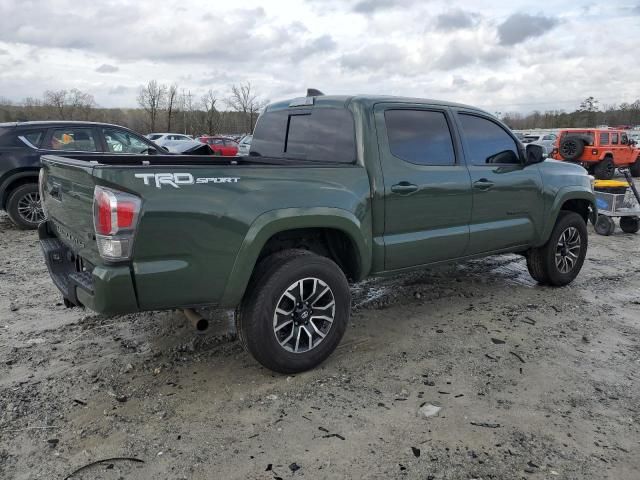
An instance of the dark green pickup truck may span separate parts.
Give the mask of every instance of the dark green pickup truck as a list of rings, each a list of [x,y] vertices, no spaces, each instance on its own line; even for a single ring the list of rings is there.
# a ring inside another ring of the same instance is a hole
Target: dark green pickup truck
[[[508,252],[523,253],[532,276],[543,285],[562,286],[572,281],[582,267],[587,248],[587,219],[595,210],[591,181],[583,167],[544,159],[540,146],[523,147],[510,130],[489,114],[469,106],[412,98],[316,95],[270,104],[258,119],[249,156],[232,159],[202,157],[114,155],[97,159],[44,157],[40,185],[47,220],[38,230],[49,271],[68,305],[79,305],[106,314],[177,308],[190,312],[203,306],[237,307],[237,328],[243,344],[262,365],[279,372],[294,372],[312,368],[328,357],[340,341],[350,315],[350,284],[371,275],[391,274],[434,264]]]

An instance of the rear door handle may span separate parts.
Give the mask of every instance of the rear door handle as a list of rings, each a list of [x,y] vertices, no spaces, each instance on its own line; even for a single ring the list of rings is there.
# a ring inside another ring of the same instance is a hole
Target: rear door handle
[[[473,183],[473,187],[480,190],[485,191],[489,190],[490,189],[494,186],[494,183],[485,178],[481,178]]]
[[[392,186],[391,189],[392,192],[402,195],[409,195],[418,191],[419,187],[417,185],[404,181],[399,183]]]

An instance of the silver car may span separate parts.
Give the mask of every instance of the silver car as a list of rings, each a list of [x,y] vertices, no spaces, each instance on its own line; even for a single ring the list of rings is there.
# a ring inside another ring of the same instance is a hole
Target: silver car
[[[557,137],[555,134],[549,133],[544,134],[525,134],[523,139],[521,139],[522,143],[527,144],[536,144],[542,146],[545,154],[550,155],[554,147]]]
[[[252,139],[253,135],[246,135],[239,141],[237,156],[248,156],[249,154]]]

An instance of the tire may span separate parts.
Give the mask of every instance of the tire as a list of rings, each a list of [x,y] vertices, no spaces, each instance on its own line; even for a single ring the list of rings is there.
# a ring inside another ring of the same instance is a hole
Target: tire
[[[9,217],[15,225],[21,229],[36,229],[40,223],[44,220],[44,214],[40,205],[40,197],[37,183],[27,183],[18,187],[10,193],[7,201],[6,210]]]
[[[615,166],[611,157],[606,157],[594,166],[594,175],[596,179],[603,180],[609,180],[614,177],[615,171]]]
[[[608,236],[613,234],[615,231],[615,223],[613,219],[605,215],[599,215],[594,225],[595,232],[601,235]]]
[[[629,168],[631,175],[636,178],[640,177],[640,155],[636,160]]]
[[[623,232],[627,233],[636,234],[640,229],[640,217],[620,217],[620,227]]]
[[[571,161],[578,159],[582,154],[585,148],[585,144],[584,140],[578,137],[574,136],[566,136],[560,143],[559,147],[558,152],[562,158],[566,160]]]
[[[236,321],[238,335],[243,346],[260,364],[273,371],[286,374],[301,372],[315,367],[324,361],[336,348],[343,336],[349,320],[351,305],[351,296],[347,279],[339,267],[330,259],[302,250],[286,250],[272,255],[261,261],[255,271],[242,303]],[[309,307],[296,308],[303,303]],[[302,281],[302,294],[299,288]],[[328,320],[333,315],[333,322]]]
[[[541,284],[553,286],[564,286],[573,281],[580,271],[584,262],[588,246],[588,237],[586,225],[584,220],[578,213],[567,211],[561,211],[547,243],[541,247],[532,249],[527,256],[527,267],[532,277]]]

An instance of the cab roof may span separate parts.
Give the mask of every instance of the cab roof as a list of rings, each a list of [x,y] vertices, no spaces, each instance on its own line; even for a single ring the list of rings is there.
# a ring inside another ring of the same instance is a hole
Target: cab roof
[[[351,104],[359,104],[370,108],[379,103],[400,103],[435,106],[452,107],[460,108],[485,113],[489,113],[473,106],[453,102],[438,100],[410,97],[379,95],[356,95],[352,96],[340,95],[318,95],[320,96],[302,97],[276,102],[267,106],[266,112],[298,107],[323,107],[346,108]]]

